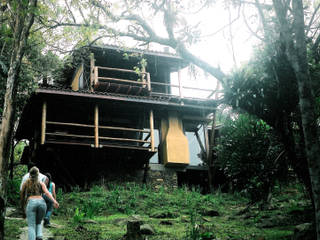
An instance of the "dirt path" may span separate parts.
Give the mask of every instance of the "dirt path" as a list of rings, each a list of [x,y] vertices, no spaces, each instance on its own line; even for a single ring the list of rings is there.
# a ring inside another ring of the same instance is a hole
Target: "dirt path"
[[[43,228],[43,240],[53,240],[54,238],[52,233],[51,233],[49,228]],[[27,226],[21,229],[22,231],[19,237],[19,240],[28,240],[28,228]]]
[[[14,213],[17,210],[13,208],[7,208],[6,215],[7,215],[6,218],[9,219],[17,219],[25,222],[25,226],[22,228],[21,229],[21,233],[19,237],[19,240],[28,240],[28,228],[27,224],[26,219],[25,219],[18,217],[10,217],[10,215]],[[43,240],[53,240],[55,239],[53,235],[50,230],[50,228],[47,228],[43,227]],[[55,224],[52,224],[54,228],[59,227],[59,226]]]

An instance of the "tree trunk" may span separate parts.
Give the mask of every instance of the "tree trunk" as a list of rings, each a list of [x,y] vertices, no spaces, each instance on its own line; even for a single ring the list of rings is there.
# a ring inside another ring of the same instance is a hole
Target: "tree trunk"
[[[276,14],[280,24],[280,28],[283,35],[282,38],[286,45],[288,58],[294,70],[298,83],[299,103],[305,143],[306,149],[305,147],[307,157],[313,196],[315,207],[315,217],[316,223],[317,239],[320,240],[320,148],[318,134],[318,127],[316,123],[315,102],[311,86],[311,81],[308,66],[306,48],[306,42],[304,24],[304,16],[302,0],[296,0],[292,1],[292,12],[294,20],[292,26],[293,32],[291,32],[289,22],[287,18],[287,6],[280,0],[273,0]]]
[[[30,29],[34,21],[35,12],[37,4],[37,0],[30,1],[16,1],[17,6],[16,10],[11,17],[14,26],[13,33],[13,38],[12,53],[10,59],[10,65],[7,78],[6,87],[6,91],[4,99],[0,137],[0,240],[4,240],[4,226],[6,202],[6,193],[8,170],[8,164],[10,156],[11,141],[12,139],[15,114],[15,103],[16,97],[17,81],[24,52]],[[10,6],[10,9],[15,9]]]

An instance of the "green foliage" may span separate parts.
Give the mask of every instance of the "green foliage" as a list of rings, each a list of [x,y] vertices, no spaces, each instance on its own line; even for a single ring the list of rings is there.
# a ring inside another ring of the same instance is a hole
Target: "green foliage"
[[[108,239],[113,240],[120,239],[126,234],[126,220],[134,216],[118,211],[118,206],[111,205],[120,194],[123,200],[120,204],[128,199],[136,199],[135,207],[130,210],[134,213],[138,214],[142,221],[151,225],[156,231],[155,235],[148,235],[149,240],[167,239],[186,240],[196,239],[200,240],[219,239],[256,239],[263,238],[267,240],[289,239],[292,234],[295,225],[309,221],[313,211],[308,211],[311,205],[305,198],[304,192],[300,185],[294,185],[287,187],[277,185],[274,192],[274,196],[269,210],[262,210],[253,205],[243,214],[239,214],[247,205],[249,200],[238,194],[227,194],[219,192],[214,194],[202,195],[196,190],[189,190],[185,188],[170,189],[164,188],[154,189],[148,186],[131,183],[126,184],[108,183],[108,186],[93,186],[89,192],[81,191],[66,193],[57,193],[60,207],[52,219],[53,223],[59,224],[61,227],[49,229],[55,237],[62,236],[66,239],[72,240],[83,239]],[[16,239],[12,233],[18,232],[16,219],[7,219],[5,232],[10,232],[11,239]],[[87,219],[85,207],[90,205],[94,213],[90,221],[84,221]],[[217,210],[221,216],[209,217],[205,212],[210,209]],[[275,223],[272,228],[261,228],[265,221]],[[165,221],[173,223],[171,225],[161,224]],[[20,221],[24,226],[26,222]],[[100,210],[95,211],[96,207]]]
[[[20,187],[21,179],[15,178],[13,179],[8,179],[7,192],[7,200],[9,205],[19,205]]]
[[[75,223],[79,223],[84,219],[85,215],[85,213],[83,212],[77,207],[75,210],[73,217],[73,222]]]
[[[276,180],[283,176],[283,171],[281,171],[283,166],[282,161],[278,157],[282,150],[282,146],[272,132],[271,128],[263,121],[246,114],[241,114],[233,119],[228,119],[221,131],[221,136],[217,150],[218,159],[217,163],[226,175],[234,190],[239,191],[247,192],[253,202],[263,200],[267,200],[267,197]]]

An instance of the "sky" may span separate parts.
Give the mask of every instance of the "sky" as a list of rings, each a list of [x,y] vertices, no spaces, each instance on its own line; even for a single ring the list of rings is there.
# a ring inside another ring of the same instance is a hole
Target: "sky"
[[[215,67],[219,66],[224,73],[229,73],[237,67],[240,67],[247,62],[252,54],[253,47],[258,43],[258,39],[251,34],[244,22],[242,12],[237,8],[228,10],[220,3],[216,3],[213,7],[204,9],[198,14],[185,16],[192,23],[199,23],[199,28],[201,32],[205,37],[201,38],[200,41],[190,46],[189,49],[193,54]],[[204,74],[202,70],[198,70],[196,77],[189,74],[186,69],[183,73],[183,83],[187,86],[197,86],[200,88],[205,88],[216,89],[217,81],[210,75]],[[255,9],[246,6],[246,15],[251,16],[255,14]],[[247,21],[251,26],[253,28],[257,27],[257,21],[252,17],[251,19],[247,19]],[[199,92],[195,94],[201,97],[205,97],[209,95],[205,92]],[[185,94],[190,96],[194,94],[194,92],[190,91]],[[174,83],[178,83],[175,75],[173,78]],[[233,50],[231,45],[230,36],[232,36]],[[229,22],[233,22],[231,27],[227,27]]]

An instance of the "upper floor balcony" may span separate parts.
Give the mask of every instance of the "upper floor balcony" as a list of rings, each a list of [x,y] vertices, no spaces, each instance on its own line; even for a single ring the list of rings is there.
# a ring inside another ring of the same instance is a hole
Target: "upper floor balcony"
[[[87,89],[93,92],[104,92],[128,95],[149,96],[156,96],[180,99],[199,99],[210,98],[217,90],[210,88],[203,88],[184,84],[183,78],[180,70],[184,68],[189,64],[182,59],[175,55],[155,52],[144,52],[143,55],[132,55],[129,59],[122,57],[127,51],[109,48],[105,48],[92,49],[90,57],[90,63],[83,63],[76,71],[73,78],[72,85],[72,90]],[[141,67],[141,59],[144,59],[145,64]]]

